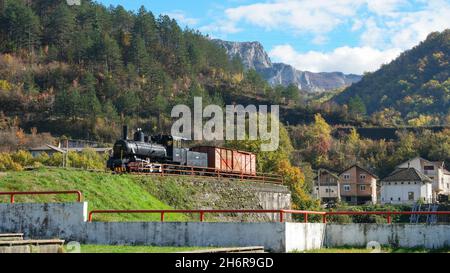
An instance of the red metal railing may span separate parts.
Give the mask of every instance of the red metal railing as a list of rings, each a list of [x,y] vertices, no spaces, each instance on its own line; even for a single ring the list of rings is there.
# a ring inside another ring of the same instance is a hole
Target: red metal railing
[[[11,203],[15,203],[15,196],[18,195],[51,195],[70,194],[76,194],[77,196],[77,202],[81,202],[82,200],[82,195],[81,191],[76,190],[72,190],[70,191],[38,191],[18,192],[0,192],[0,196],[3,195],[9,195],[10,197],[10,201]]]
[[[281,175],[270,173],[263,173],[257,172],[253,174],[246,173],[243,171],[231,171],[229,172],[207,167],[184,166],[169,164],[155,164],[154,168],[142,166],[134,166],[130,168],[131,171],[136,173],[149,175],[170,176],[176,175],[177,176],[200,176],[237,179],[244,180],[248,180],[267,183],[279,184],[283,184],[283,178]]]
[[[224,213],[247,214],[269,214],[267,213],[279,214],[279,221],[284,223],[284,218],[285,214],[297,214],[304,215],[305,222],[308,223],[308,215],[323,215],[327,213],[323,212],[311,211],[289,210],[94,210],[89,212],[88,221],[92,223],[93,215],[96,214],[132,214],[136,213],[141,214],[160,214],[161,222],[164,222],[165,215],[170,214],[178,213],[185,214],[199,214],[200,218],[200,222],[203,222],[205,214],[218,213]]]
[[[450,211],[443,211],[427,212],[423,211],[419,212],[412,212],[400,211],[402,212],[396,211],[398,212],[390,211],[368,211],[362,212],[342,211],[338,211],[334,212],[328,212],[324,215],[323,216],[323,223],[327,223],[327,216],[332,215],[380,215],[387,216],[387,223],[390,224],[392,223],[392,216],[395,215],[450,215]]]
[[[161,222],[164,222],[165,215],[177,213],[186,214],[199,214],[200,218],[200,222],[203,222],[205,214],[218,213],[229,213],[242,214],[246,213],[250,214],[269,214],[267,213],[279,214],[279,222],[284,222],[286,214],[304,215],[304,223],[309,223],[309,215],[322,215],[322,223],[327,223],[327,217],[334,215],[383,215],[387,216],[387,223],[392,224],[392,215],[450,215],[450,211],[426,212],[398,212],[386,211],[382,212],[378,211],[358,212],[345,211],[335,212],[302,211],[300,210],[94,210],[89,213],[89,222],[91,222],[94,214],[130,214],[134,213],[143,214],[160,214],[161,218]]]
[[[165,215],[178,213],[179,214],[199,214],[200,218],[200,222],[203,222],[205,214],[221,214],[225,213],[244,214],[279,214],[279,221],[284,222],[285,218],[285,214],[302,215],[305,223],[309,223],[309,215],[321,215],[323,224],[328,222],[328,216],[341,215],[379,215],[386,216],[387,220],[387,223],[392,224],[392,216],[401,215],[450,215],[450,211],[436,211],[432,212],[422,211],[417,212],[397,211],[339,211],[327,212],[313,211],[291,210],[94,210],[89,213],[89,222],[91,222],[94,214],[131,214],[135,213],[144,214],[160,214],[162,223],[164,220]],[[69,191],[39,191],[17,192],[0,192],[0,196],[6,195],[10,196],[10,202],[14,204],[16,195],[49,195],[72,194],[76,194],[78,203],[82,201],[82,195],[81,191],[75,190]]]

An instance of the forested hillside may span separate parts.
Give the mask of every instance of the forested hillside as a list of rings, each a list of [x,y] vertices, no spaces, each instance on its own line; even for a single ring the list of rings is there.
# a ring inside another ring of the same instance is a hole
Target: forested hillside
[[[335,102],[351,105],[362,113],[372,114],[376,112],[380,115],[392,115],[397,112],[412,125],[419,126],[423,125],[445,123],[445,116],[449,117],[450,101],[450,28],[440,33],[431,33],[426,40],[414,48],[405,52],[398,58],[389,64],[384,65],[381,69],[373,73],[366,74],[360,82],[352,85],[334,98]]]
[[[170,124],[170,110],[174,104],[191,103],[194,96],[202,96],[205,103],[224,104],[225,99],[229,101],[236,94],[280,99],[294,92],[285,88],[271,88],[259,76],[252,73],[244,73],[241,60],[228,60],[226,52],[197,31],[189,29],[181,29],[177,22],[167,16],[157,16],[142,7],[136,12],[130,12],[120,6],[107,8],[92,1],[82,1],[82,6],[68,6],[65,1],[38,0],[34,1],[16,0],[7,0],[0,11],[0,115],[4,128],[7,124],[27,128],[37,127],[39,131],[49,132],[53,134],[111,142],[119,133],[121,124],[126,122],[132,127],[139,126],[152,133],[167,131]]]

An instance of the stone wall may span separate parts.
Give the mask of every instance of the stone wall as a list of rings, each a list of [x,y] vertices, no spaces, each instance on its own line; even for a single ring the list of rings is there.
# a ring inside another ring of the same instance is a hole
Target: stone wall
[[[149,192],[160,200],[177,209],[266,209],[270,210],[291,209],[291,194],[289,190],[286,186],[273,184],[234,180],[207,178],[175,177],[164,178],[158,177],[143,177],[142,181],[147,187]],[[216,216],[215,221],[258,221],[279,220],[279,215],[244,214],[246,215],[224,215]]]

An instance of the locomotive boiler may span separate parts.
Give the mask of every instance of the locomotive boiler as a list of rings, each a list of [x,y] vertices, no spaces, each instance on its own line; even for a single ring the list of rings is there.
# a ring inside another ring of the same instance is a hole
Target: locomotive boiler
[[[128,129],[125,125],[123,129],[122,139],[118,140],[114,145],[112,154],[107,163],[107,167],[113,171],[128,172],[138,169],[143,169],[152,172],[160,172],[161,164],[168,164],[198,167],[207,167],[208,163],[207,154],[205,153],[191,151],[187,148],[182,147],[183,139],[167,135],[146,136],[140,128],[134,133],[132,141],[128,139]]]

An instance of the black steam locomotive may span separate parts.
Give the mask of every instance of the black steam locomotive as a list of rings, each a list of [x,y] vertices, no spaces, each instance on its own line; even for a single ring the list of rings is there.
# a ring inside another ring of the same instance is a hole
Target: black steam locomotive
[[[153,172],[161,172],[161,164],[166,164],[187,166],[200,167],[208,167],[207,153],[194,152],[182,147],[183,140],[169,135],[146,136],[139,128],[134,134],[133,140],[128,140],[128,128],[124,125],[122,138],[115,143],[112,155],[107,162],[107,167],[112,170],[118,172],[144,171]]]

